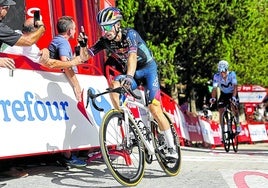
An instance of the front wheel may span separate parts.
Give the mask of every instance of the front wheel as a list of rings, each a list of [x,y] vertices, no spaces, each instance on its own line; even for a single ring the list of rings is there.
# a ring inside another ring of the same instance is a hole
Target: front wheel
[[[230,123],[231,119],[230,114],[226,111],[224,111],[222,115],[222,122],[221,120],[222,124],[221,126],[222,130],[222,139],[224,146],[225,151],[228,152],[229,152],[231,143],[231,135],[229,125],[230,127],[231,121]]]
[[[178,159],[174,160],[171,161],[166,159],[165,155],[166,149],[167,151],[165,140],[162,134],[160,134],[158,126],[158,124],[155,120],[151,122],[152,130],[154,138],[153,140],[154,142],[154,147],[156,148],[156,152],[155,154],[158,162],[167,175],[172,176],[176,176],[180,172],[181,162],[181,151],[179,141],[177,134],[177,133],[173,124],[169,118],[167,114],[165,114],[165,115],[169,122],[172,131],[175,147],[176,145],[176,151],[178,155]]]
[[[113,177],[121,184],[125,186],[136,186],[142,179],[144,175],[145,165],[145,158],[144,147],[142,143],[138,138],[134,132],[133,126],[126,125],[123,113],[116,110],[111,110],[107,112],[103,119],[103,122],[99,132],[100,136],[100,143],[102,155],[105,162]],[[127,135],[129,135],[129,139],[127,139]],[[126,128],[129,128],[128,133]],[[129,119],[129,125],[131,122]]]

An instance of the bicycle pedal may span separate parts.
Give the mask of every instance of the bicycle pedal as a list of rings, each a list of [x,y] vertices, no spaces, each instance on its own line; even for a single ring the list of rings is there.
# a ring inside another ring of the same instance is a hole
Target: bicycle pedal
[[[167,163],[176,163],[177,159],[167,159]]]
[[[153,155],[148,154],[148,150],[146,148],[145,153],[145,159],[147,163],[147,164],[151,164],[153,160]]]

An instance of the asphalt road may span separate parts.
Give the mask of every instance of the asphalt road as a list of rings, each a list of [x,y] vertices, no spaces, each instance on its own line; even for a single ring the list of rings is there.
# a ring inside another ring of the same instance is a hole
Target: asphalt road
[[[182,147],[182,165],[180,174],[175,177],[167,177],[156,161],[146,167],[145,175],[143,179],[137,187],[144,188],[148,187],[159,188],[167,187],[171,188],[175,187],[192,188],[198,187],[211,188],[241,187],[242,188],[268,188],[268,143],[249,144],[240,145],[238,154],[231,151],[227,154],[221,146],[215,149],[207,149],[187,147]],[[110,174],[105,165],[102,161],[94,161],[82,169],[72,168],[68,170],[61,166],[46,161],[39,160],[38,162],[25,164],[21,164],[29,176],[22,178],[13,178],[0,176],[0,187],[7,188],[32,188],[30,187],[39,188],[72,188],[105,187],[123,187],[116,182]]]

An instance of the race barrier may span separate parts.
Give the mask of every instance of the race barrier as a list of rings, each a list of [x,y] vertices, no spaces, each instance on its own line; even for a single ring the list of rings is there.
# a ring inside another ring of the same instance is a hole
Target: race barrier
[[[96,93],[106,90],[113,76],[109,71],[104,73],[109,76],[105,77],[101,67],[105,59],[103,52],[88,61],[88,63],[78,66],[78,72],[77,77],[82,89],[82,101],[78,102],[75,97],[73,89],[64,74],[58,69],[51,69],[45,68],[23,56],[9,55],[0,53],[0,57],[9,57],[15,60],[16,70],[12,71],[5,68],[0,68],[0,72],[1,76],[0,85],[2,89],[0,93],[0,159],[60,152],[68,150],[88,150],[99,147],[99,141],[98,132],[101,125],[102,118],[105,113],[112,108],[112,104],[108,95],[104,95],[97,99],[96,104],[104,108],[104,112],[98,112],[89,102],[89,107],[85,108],[87,102],[86,99],[87,89],[90,88]],[[40,48],[47,47],[55,32],[56,17],[67,14],[74,17],[75,22],[83,25],[89,37],[89,46],[95,42],[100,34],[94,18],[88,15],[96,15],[97,11],[96,4],[100,5],[100,9],[106,6],[115,4],[113,0],[95,1],[77,1],[71,0],[38,1],[38,5],[34,0],[25,0],[9,10],[16,12],[10,20],[20,26],[23,21],[22,17],[17,16],[18,9],[23,16],[26,12],[27,17],[32,17],[35,10],[41,10],[42,19],[46,26],[46,32],[40,41],[37,43]],[[169,96],[162,92],[162,105],[165,110],[170,116],[175,126],[178,133],[181,146],[190,143],[200,143],[215,146],[221,145],[221,133],[219,123],[188,112],[180,106]],[[263,141],[267,141],[268,123],[242,123],[242,131],[239,136],[239,142],[245,142],[249,143]],[[266,93],[263,88],[252,86],[244,86],[240,88],[240,100],[252,102],[245,107],[248,112],[253,112],[254,102],[262,101]],[[133,108],[133,112],[137,118],[142,118],[142,112],[138,109]],[[75,6],[68,6],[62,7],[62,3],[76,5],[83,8],[78,13]],[[73,47],[77,44],[77,40],[70,41]],[[137,92],[143,93],[141,88]],[[18,18],[21,18],[20,22],[17,22]]]
[[[162,100],[164,109],[169,112],[172,117],[174,123],[175,123],[180,140],[181,145],[196,143],[212,147],[220,146],[222,145],[221,140],[221,127],[217,121],[207,118],[201,115],[194,114],[187,111],[184,106],[180,106],[172,99],[167,95],[162,93]],[[240,124],[242,129],[241,133],[238,135],[238,139],[239,143],[268,142],[268,122],[264,123],[242,122]]]
[[[21,56],[9,55],[16,61],[16,70],[12,71],[5,68],[0,68],[0,72],[1,76],[0,85],[2,89],[0,93],[0,159],[60,152],[68,150],[88,150],[99,147],[99,136],[98,131],[105,113],[112,108],[112,104],[108,95],[101,96],[96,100],[96,104],[104,109],[102,113],[95,109],[90,102],[88,108],[85,108],[87,101],[86,95],[89,87],[96,93],[104,91],[108,86],[109,81],[101,73],[98,75],[91,75],[80,73],[76,75],[83,91],[82,101],[78,102],[75,97],[73,90],[64,74],[59,70],[53,70],[45,68],[31,61],[25,57]],[[175,126],[178,133],[181,145],[185,145],[187,142],[208,144],[211,146],[216,146],[221,145],[221,134],[220,127],[218,123],[200,116],[195,115],[184,110],[169,96],[162,92],[162,105],[164,109],[170,116]],[[242,131],[239,137],[239,142],[251,142],[267,141],[268,124],[260,123],[256,124],[250,123],[246,123],[242,125]],[[142,118],[142,112],[137,109],[133,108],[133,112],[137,118]],[[136,91],[143,95],[142,88]],[[83,67],[79,67],[79,71],[82,72]],[[0,54],[0,56],[7,56],[7,54]]]
[[[97,102],[101,103],[105,112],[100,112],[94,109],[90,103],[88,108],[85,108],[86,102],[87,89],[92,88],[94,92],[104,91],[108,86],[105,76],[98,76],[82,74],[77,74],[77,78],[83,90],[82,101],[78,102],[75,97],[74,92],[69,82],[64,73],[59,70],[53,70],[47,69],[37,64],[22,56],[8,55],[14,59],[16,64],[16,68],[13,72],[6,68],[0,68],[0,72],[1,76],[0,85],[2,92],[0,92],[0,159],[32,155],[52,153],[68,150],[86,149],[99,146],[98,132],[104,113],[111,109],[111,102],[108,95],[100,97]],[[8,54],[0,54],[2,58]]]

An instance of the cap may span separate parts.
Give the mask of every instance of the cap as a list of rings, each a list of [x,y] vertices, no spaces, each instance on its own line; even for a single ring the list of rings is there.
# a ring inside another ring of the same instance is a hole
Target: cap
[[[0,6],[7,6],[16,5],[16,2],[12,0],[0,0]]]

